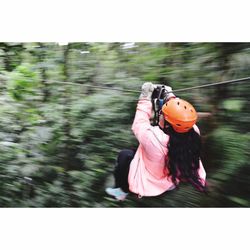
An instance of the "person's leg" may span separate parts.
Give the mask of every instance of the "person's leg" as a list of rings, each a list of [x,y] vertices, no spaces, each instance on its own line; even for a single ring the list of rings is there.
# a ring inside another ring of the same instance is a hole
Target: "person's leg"
[[[117,160],[117,161],[114,172],[115,182],[115,188],[106,188],[106,193],[107,193],[112,196],[113,196],[118,200],[124,200],[128,194],[129,191],[128,178],[130,164],[134,156],[135,152],[134,150],[122,150],[119,154]]]
[[[129,192],[128,177],[130,164],[135,154],[135,153],[133,150],[125,149],[121,151],[118,156],[117,161],[114,172],[115,182],[115,186],[116,188],[120,187],[124,192]]]

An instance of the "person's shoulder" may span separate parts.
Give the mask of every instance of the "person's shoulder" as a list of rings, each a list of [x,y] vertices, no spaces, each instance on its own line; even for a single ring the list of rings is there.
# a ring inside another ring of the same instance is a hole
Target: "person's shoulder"
[[[165,133],[163,131],[159,126],[151,126],[151,130],[154,132],[155,136],[157,136],[158,139],[160,139],[160,141],[166,143],[168,140],[169,142],[169,135],[168,135]]]

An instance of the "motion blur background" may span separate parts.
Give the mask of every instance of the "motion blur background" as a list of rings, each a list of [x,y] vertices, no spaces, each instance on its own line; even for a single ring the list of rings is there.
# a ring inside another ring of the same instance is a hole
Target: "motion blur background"
[[[209,192],[208,196],[198,192],[191,185],[181,184],[179,190],[174,190],[157,197],[140,199],[131,194],[125,202],[120,203],[107,196],[104,191],[106,186],[112,184],[112,173],[118,152],[125,148],[136,148],[138,143],[131,131],[137,101],[139,93],[117,91],[113,88],[139,90],[144,81],[169,85],[174,89],[189,87],[250,76],[250,43],[70,43],[66,44],[50,43],[0,43],[0,184],[0,207],[250,207],[250,198],[249,129],[250,121],[250,81],[180,92],[176,95],[192,103],[198,112],[210,112],[210,116],[199,119],[198,124],[201,131],[203,146],[202,160],[206,170]]]

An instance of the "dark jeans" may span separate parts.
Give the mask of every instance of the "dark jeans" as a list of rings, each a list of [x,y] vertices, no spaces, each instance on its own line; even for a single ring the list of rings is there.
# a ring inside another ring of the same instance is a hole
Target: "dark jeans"
[[[130,164],[135,154],[135,150],[125,149],[121,151],[118,156],[117,161],[114,172],[115,182],[115,186],[116,188],[119,187],[125,192],[129,192],[128,177]]]

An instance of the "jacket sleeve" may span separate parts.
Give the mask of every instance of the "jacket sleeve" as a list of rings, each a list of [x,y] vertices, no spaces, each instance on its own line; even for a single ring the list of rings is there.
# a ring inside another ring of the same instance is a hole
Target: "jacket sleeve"
[[[199,162],[199,166],[198,173],[202,183],[204,186],[206,183],[206,173],[201,160]]]
[[[137,106],[135,117],[132,126],[132,130],[137,139],[142,145],[146,144],[149,138],[148,137],[148,133],[146,132],[149,132],[151,128],[150,119],[152,112],[152,105],[151,101],[147,100],[143,99],[145,100],[139,100]],[[147,137],[146,135],[147,133]]]
[[[199,167],[198,171],[199,177],[200,177],[203,184],[204,186],[206,182],[206,173],[201,160],[199,162]],[[197,125],[194,125],[193,127],[197,134],[198,133],[200,136],[200,131]]]

